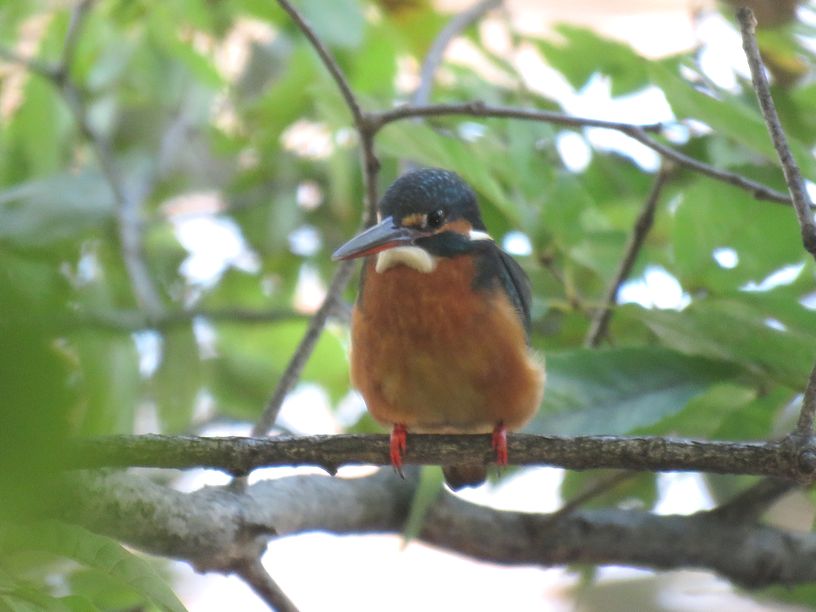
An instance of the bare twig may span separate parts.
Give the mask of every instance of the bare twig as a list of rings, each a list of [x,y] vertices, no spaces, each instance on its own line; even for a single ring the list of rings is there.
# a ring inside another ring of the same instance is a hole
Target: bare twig
[[[647,132],[660,132],[663,128],[663,124],[638,125],[597,119],[576,117],[553,111],[491,105],[478,101],[448,104],[431,104],[423,106],[403,105],[372,116],[372,121],[378,126],[405,119],[420,117],[435,117],[453,115],[464,115],[480,117],[505,118],[544,122],[569,127],[594,127],[611,129],[624,132],[635,129]]]
[[[801,229],[801,234],[804,248],[816,259],[816,227],[811,210],[813,205],[809,197],[797,163],[791,151],[775,107],[756,40],[756,20],[750,8],[744,7],[738,10],[737,15],[741,28],[743,47],[751,72],[755,92],[769,133],[780,162]]]
[[[799,418],[797,424],[797,432],[804,436],[812,436],[814,428],[814,421],[816,421],[816,364],[814,364],[805,391],[802,402]]]
[[[276,0],[282,8],[296,24],[318,54],[322,62],[329,72],[334,80],[352,114],[354,121],[358,128],[366,122],[366,118],[341,69],[328,50],[311,27],[297,10],[291,4],[288,0]]]
[[[716,473],[762,475],[808,482],[816,476],[816,447],[810,439],[804,440],[791,437],[780,441],[754,442],[717,441],[639,436],[585,436],[571,437],[512,434],[508,436],[509,457],[514,465],[549,465],[571,469],[621,469],[643,471],[698,471]],[[373,435],[337,435],[261,438],[210,438],[187,436],[117,436],[77,441],[72,448],[70,467],[77,468],[134,466],[185,469],[195,467],[220,469],[235,474],[244,474],[261,467],[311,465],[334,472],[338,466],[353,464],[391,465],[389,438],[386,434]],[[408,465],[488,464],[495,460],[488,435],[445,435],[409,434],[405,460]]]
[[[162,311],[161,299],[144,260],[141,236],[141,223],[139,217],[141,203],[128,195],[106,142],[97,134],[90,124],[84,100],[78,87],[70,78],[70,66],[74,57],[77,43],[81,36],[82,27],[92,5],[92,0],[82,0],[73,8],[59,63],[55,68],[34,60],[21,58],[11,51],[0,49],[0,56],[20,64],[52,83],[60,93],[72,114],[80,132],[89,143],[94,152],[101,171],[110,187],[117,206],[116,213],[123,259],[136,300],[149,316],[159,316]]]
[[[428,117],[452,115],[464,115],[480,117],[507,118],[544,122],[569,127],[592,127],[615,130],[627,135],[679,165],[714,179],[750,192],[755,199],[790,205],[792,199],[785,194],[738,174],[716,168],[686,155],[668,146],[649,136],[649,132],[660,132],[664,124],[638,125],[572,116],[550,111],[488,105],[478,101],[458,104],[440,104],[424,106],[403,106],[371,116],[378,125],[415,117]]]
[[[94,0],[81,0],[72,11],[60,58],[60,63],[55,72],[56,78],[59,80],[66,78],[69,69],[73,61],[74,56],[84,20],[90,10]]]
[[[502,0],[482,0],[463,12],[453,17],[439,33],[434,40],[428,52],[425,57],[420,70],[420,80],[419,85],[412,98],[412,102],[414,106],[426,105],[429,101],[433,83],[433,78],[442,61],[446,49],[453,39],[468,27],[483,17],[486,13],[502,5]]]
[[[255,558],[242,563],[235,568],[234,573],[245,581],[260,598],[273,610],[280,612],[298,612],[298,609],[269,574],[259,559]]]
[[[622,259],[605,296],[603,306],[594,313],[584,344],[588,347],[598,347],[608,332],[608,327],[620,287],[629,275],[647,235],[653,224],[655,211],[663,187],[671,171],[664,164],[656,175],[650,192],[636,220],[631,233]]]
[[[343,289],[348,282],[354,269],[354,260],[348,260],[341,263],[336,272],[322,305],[311,319],[306,332],[290,361],[262,414],[254,426],[252,432],[252,436],[259,436],[266,435],[275,423],[281,407],[287,394],[298,380],[303,369],[316,344],[323,329]]]
[[[816,259],[816,226],[811,209],[813,205],[809,197],[797,163],[791,151],[775,107],[756,40],[756,20],[751,9],[742,6],[737,12],[737,17],[740,23],[743,47],[751,72],[754,89],[770,136],[779,159],[791,197],[800,227],[802,241],[805,249]],[[796,432],[805,436],[812,436],[816,414],[816,366],[814,366],[805,393]]]

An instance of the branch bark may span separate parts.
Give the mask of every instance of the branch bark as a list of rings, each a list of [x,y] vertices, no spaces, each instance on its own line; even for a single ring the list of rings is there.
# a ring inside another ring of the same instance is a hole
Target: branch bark
[[[697,471],[714,473],[759,475],[810,482],[816,472],[816,449],[810,440],[794,436],[779,441],[759,442],[712,441],[641,436],[592,436],[570,437],[512,434],[507,437],[510,460],[512,465],[547,465],[579,470],[606,468],[648,471]],[[122,467],[130,466],[185,469],[196,467],[214,468],[242,476],[260,467],[308,465],[321,467],[333,474],[339,466],[351,464],[390,465],[388,435],[335,435],[264,438],[214,438],[183,436],[148,435],[144,436],[117,436],[76,441],[72,449],[69,468]],[[407,465],[447,465],[482,462],[487,465],[494,460],[489,435],[443,435],[409,434],[405,460]]]
[[[409,470],[406,481],[394,477],[390,470],[382,470],[370,477],[345,480],[320,476],[297,476],[256,483],[240,494],[226,488],[208,488],[187,494],[174,491],[138,475],[117,473],[83,475],[75,479],[68,503],[61,510],[61,517],[153,553],[189,561],[199,570],[234,571],[237,550],[243,560],[246,545],[261,547],[269,537],[281,537],[317,530],[337,534],[401,533],[417,483],[416,470]],[[743,586],[755,588],[772,584],[793,584],[816,581],[816,535],[793,533],[778,529],[727,520],[713,512],[702,512],[689,516],[658,516],[647,512],[612,509],[576,511],[553,520],[552,515],[500,511],[470,503],[445,492],[430,506],[419,540],[478,559],[507,565],[620,564],[656,569],[701,568],[713,570]]]

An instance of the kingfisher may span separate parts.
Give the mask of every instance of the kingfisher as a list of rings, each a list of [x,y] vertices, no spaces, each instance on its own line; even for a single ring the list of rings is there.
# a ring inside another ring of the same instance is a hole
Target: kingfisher
[[[529,346],[531,289],[527,276],[517,262],[494,242],[484,226],[474,191],[455,172],[426,167],[401,176],[387,190],[378,205],[378,224],[355,236],[333,254],[334,261],[364,257],[358,297],[352,313],[350,369],[352,384],[359,390],[374,420],[390,428],[390,460],[400,475],[409,431],[420,433],[490,433],[497,465],[508,464],[506,432],[521,428],[532,418],[542,399],[545,375],[542,360]],[[446,481],[452,489],[481,484],[486,478],[486,465],[443,466]]]

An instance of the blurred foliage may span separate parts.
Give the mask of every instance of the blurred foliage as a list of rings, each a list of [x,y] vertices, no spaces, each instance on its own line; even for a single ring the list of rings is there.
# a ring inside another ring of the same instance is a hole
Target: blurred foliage
[[[2,519],[48,513],[66,435],[199,431],[207,422],[225,418],[248,423],[257,418],[306,327],[294,318],[248,323],[240,311],[309,313],[334,269],[328,254],[357,229],[363,194],[357,141],[338,91],[303,36],[270,0],[98,0],[87,14],[66,74],[81,102],[81,112],[114,170],[114,183],[58,86],[15,62],[0,63],[0,494]],[[804,256],[793,211],[688,171],[675,169],[661,199],[656,222],[637,260],[630,287],[641,285],[651,269],[676,282],[683,299],[664,309],[634,302],[616,310],[609,349],[581,349],[591,310],[601,302],[657,169],[626,152],[595,144],[586,131],[512,120],[441,117],[422,123],[404,121],[386,126],[376,139],[382,188],[397,176],[399,160],[452,168],[478,191],[487,225],[498,239],[521,229],[530,241],[532,254],[519,257],[535,288],[533,346],[546,351],[550,381],[544,404],[529,431],[567,434],[634,433],[762,439],[786,430],[785,407],[796,401],[816,354],[816,289],[813,263]],[[739,78],[731,89],[716,85],[702,68],[701,49],[656,61],[587,30],[563,25],[552,39],[538,40],[513,31],[514,45],[530,44],[577,92],[601,80],[615,99],[658,87],[683,127],[671,145],[707,163],[785,188],[749,83]],[[51,525],[46,532],[23,525],[0,536],[0,610],[175,609],[179,605],[152,568],[114,543],[67,526]],[[410,76],[446,19],[425,2],[302,1],[297,4],[336,57],[366,109],[385,109],[408,99]],[[497,56],[474,29],[465,34],[487,64],[507,78],[496,81],[458,65],[443,65],[432,98],[440,103],[478,99],[501,105],[559,109],[559,102],[522,85],[506,57]],[[71,8],[66,3],[8,0],[0,4],[0,45],[49,65],[60,63]],[[807,177],[816,178],[813,75],[798,72],[774,91],[794,151]],[[169,316],[152,320],[140,313],[121,242],[121,197],[137,203],[144,264]],[[345,328],[331,324],[308,362],[303,381],[322,386],[333,409],[349,394]],[[762,32],[763,47],[779,65],[813,65],[813,26],[787,23]],[[643,475],[605,493],[593,503],[654,505],[655,476]],[[558,141],[568,132],[591,152],[587,165],[576,168],[563,163]],[[566,498],[586,490],[606,475],[589,473],[564,479]],[[372,430],[370,418],[344,415],[340,421],[359,431]],[[417,515],[439,481],[430,471]],[[790,595],[816,605],[811,591]]]

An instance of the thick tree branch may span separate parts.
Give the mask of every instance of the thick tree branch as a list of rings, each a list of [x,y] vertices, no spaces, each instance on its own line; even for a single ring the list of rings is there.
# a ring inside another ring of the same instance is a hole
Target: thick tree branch
[[[800,225],[802,241],[806,250],[816,259],[816,227],[811,210],[813,205],[809,197],[798,165],[791,151],[772,98],[769,85],[756,40],[756,20],[750,8],[744,7],[738,10],[737,15],[741,28],[743,47],[750,69],[755,93],[772,142],[777,153]]]
[[[260,548],[269,536],[281,537],[317,530],[338,534],[401,533],[417,482],[415,471],[409,469],[407,481],[396,478],[388,469],[369,477],[350,480],[317,476],[298,476],[256,483],[240,494],[227,488],[213,487],[186,494],[158,485],[143,477],[123,473],[89,474],[76,478],[67,503],[60,509],[62,517],[156,554],[190,561],[198,570],[235,571],[235,555],[248,545]],[[470,503],[444,492],[430,508],[418,539],[439,547],[498,564],[551,566],[571,563],[622,564],[655,569],[702,568],[713,570],[741,585],[754,588],[774,584],[793,584],[816,581],[816,535],[794,532],[726,520],[711,511],[688,516],[657,516],[647,512],[616,510],[581,510],[553,520],[552,515],[499,511]]]
[[[578,470],[604,468],[650,471],[696,471],[717,473],[761,475],[810,482],[816,472],[816,450],[810,440],[793,437],[771,442],[737,442],[653,437],[599,436],[564,437],[511,434],[508,438],[510,461],[512,465],[548,465]],[[332,473],[340,466],[349,464],[390,465],[388,435],[336,435],[264,438],[219,438],[151,435],[147,436],[115,436],[75,442],[70,467],[77,468],[134,466],[183,469],[197,467],[214,468],[241,475],[260,467],[302,465],[320,466]],[[494,460],[489,435],[435,435],[409,434],[405,462],[410,465],[445,465],[482,462],[487,465]]]
[[[655,211],[664,185],[669,175],[669,171],[664,163],[654,181],[649,194],[636,220],[618,268],[605,296],[603,306],[594,313],[584,344],[589,347],[596,347],[600,345],[607,333],[613,310],[617,300],[617,294],[622,284],[628,277],[639,253],[653,224]]]

